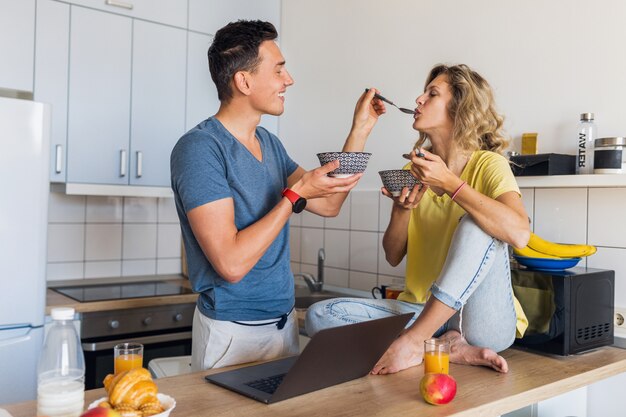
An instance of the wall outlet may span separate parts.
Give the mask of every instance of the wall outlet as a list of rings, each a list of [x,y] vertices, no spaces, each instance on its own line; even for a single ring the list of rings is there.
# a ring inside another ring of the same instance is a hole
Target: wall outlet
[[[615,328],[620,329],[623,331],[626,330],[626,308],[619,307],[615,307],[614,312],[614,324]]]

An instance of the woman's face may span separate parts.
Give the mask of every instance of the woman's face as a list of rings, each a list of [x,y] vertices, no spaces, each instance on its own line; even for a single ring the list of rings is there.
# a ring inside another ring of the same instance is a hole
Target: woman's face
[[[445,74],[441,74],[431,81],[425,90],[425,92],[416,99],[417,109],[414,118],[413,128],[427,134],[428,136],[433,137],[433,135],[451,134],[453,129],[453,120],[449,117],[448,106],[452,98],[452,93]]]

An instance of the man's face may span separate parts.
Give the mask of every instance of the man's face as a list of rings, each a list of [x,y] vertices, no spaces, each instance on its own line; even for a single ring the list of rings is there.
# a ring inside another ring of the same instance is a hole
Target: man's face
[[[263,113],[278,116],[284,112],[284,95],[286,88],[294,83],[294,82],[285,67],[285,60],[277,44],[273,41],[263,41],[259,48],[259,55],[261,61],[255,72],[251,73],[249,78],[250,82],[251,93],[249,97],[252,105],[257,109]]]

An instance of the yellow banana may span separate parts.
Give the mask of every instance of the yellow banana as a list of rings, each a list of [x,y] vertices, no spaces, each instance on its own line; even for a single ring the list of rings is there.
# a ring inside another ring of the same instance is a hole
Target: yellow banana
[[[531,248],[527,246],[525,247],[520,249],[516,248],[513,248],[514,254],[520,256],[534,258],[541,258],[560,259],[564,259],[557,256],[555,256],[543,253],[536,251]]]
[[[532,232],[527,247],[545,255],[550,255],[563,258],[575,258],[593,255],[597,250],[595,246],[582,244],[560,244],[548,241],[541,238]]]

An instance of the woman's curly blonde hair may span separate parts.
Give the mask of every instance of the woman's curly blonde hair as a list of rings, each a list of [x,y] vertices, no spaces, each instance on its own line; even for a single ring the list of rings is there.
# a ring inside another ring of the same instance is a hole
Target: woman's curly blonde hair
[[[453,97],[448,106],[448,112],[454,123],[453,137],[463,149],[468,151],[481,150],[488,150],[502,154],[508,145],[509,141],[502,128],[504,117],[496,111],[492,89],[484,78],[464,64],[450,66],[439,64],[432,69],[425,83],[425,88],[438,76],[443,74],[447,76],[447,80]],[[421,147],[429,137],[421,131],[415,147]]]

